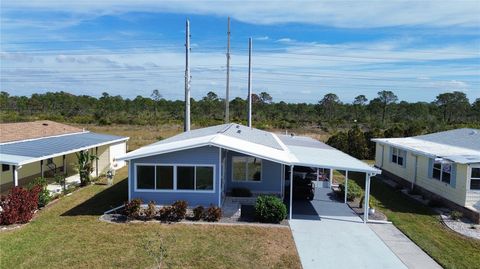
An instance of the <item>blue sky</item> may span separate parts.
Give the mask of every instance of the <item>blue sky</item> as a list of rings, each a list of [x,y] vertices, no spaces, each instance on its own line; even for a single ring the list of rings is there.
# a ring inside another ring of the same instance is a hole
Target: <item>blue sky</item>
[[[184,52],[185,18],[191,21],[191,39],[192,97],[199,99],[211,90],[223,98],[225,90],[226,17],[231,16],[232,61],[231,88],[233,96],[246,97],[248,38],[253,37],[253,92],[268,91],[276,101],[315,103],[330,91],[336,93],[343,102],[351,102],[356,95],[364,94],[371,100],[379,90],[392,90],[404,101],[432,101],[439,93],[457,90],[464,91],[473,103],[480,95],[480,1],[191,1],[157,1],[145,0],[129,1],[78,1],[66,4],[62,1],[18,1],[2,2],[1,17],[1,69],[0,89],[16,95],[29,95],[33,93],[64,90],[72,93],[99,96],[103,91],[132,98],[138,95],[149,96],[153,89],[158,89],[166,99],[182,99],[184,88]]]

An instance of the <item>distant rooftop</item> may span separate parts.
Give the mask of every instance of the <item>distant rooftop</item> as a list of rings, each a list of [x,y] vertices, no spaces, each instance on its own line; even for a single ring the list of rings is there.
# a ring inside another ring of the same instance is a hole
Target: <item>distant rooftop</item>
[[[480,129],[464,128],[460,129],[452,130],[417,136],[401,138],[383,138],[371,139],[373,141],[397,147],[433,157],[443,157],[461,163],[480,163]]]
[[[82,129],[68,125],[52,121],[46,120],[41,120],[37,121],[29,122],[5,123],[0,123],[0,143],[18,141],[52,136],[65,134],[76,133],[82,132]]]

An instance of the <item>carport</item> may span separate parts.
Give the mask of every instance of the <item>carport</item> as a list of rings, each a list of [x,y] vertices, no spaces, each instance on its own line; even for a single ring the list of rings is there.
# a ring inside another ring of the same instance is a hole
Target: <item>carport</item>
[[[329,178],[330,182],[330,187],[332,186],[333,170],[345,171],[345,192],[344,203],[347,204],[348,182],[348,172],[359,172],[365,174],[365,187],[364,212],[363,222],[366,223],[368,219],[370,184],[371,177],[381,173],[381,170],[375,168],[349,155],[316,140],[305,137],[284,136],[279,136],[280,140],[284,143],[290,153],[292,162],[289,166],[290,174],[289,220],[293,220],[293,189],[294,185],[293,174],[295,166],[304,166],[319,169],[328,169],[330,172]]]

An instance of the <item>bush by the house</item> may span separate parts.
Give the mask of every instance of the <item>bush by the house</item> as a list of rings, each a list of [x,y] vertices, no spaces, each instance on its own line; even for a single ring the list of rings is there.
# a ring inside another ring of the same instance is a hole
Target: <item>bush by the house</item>
[[[155,218],[157,214],[157,209],[154,201],[150,201],[147,206],[144,210],[145,221],[146,220],[151,220]]]
[[[144,202],[140,199],[136,198],[137,199],[133,199],[130,201],[125,203],[124,209],[125,211],[126,216],[130,219],[134,219],[139,217],[141,206],[141,204]]]
[[[38,208],[38,195],[41,190],[41,186],[35,186],[31,189],[25,189],[21,187],[16,187],[12,188],[7,196],[0,196],[0,206],[2,209],[0,213],[0,225],[7,225],[19,223],[26,223],[32,219],[33,215]]]
[[[362,195],[362,190],[358,185],[351,181],[350,181],[348,185],[347,186],[347,200],[350,201],[354,201],[354,200]],[[339,184],[340,193],[342,197],[345,195],[345,185],[343,184]]]
[[[243,188],[240,187],[236,188],[232,188],[231,193],[232,196],[235,197],[251,197],[252,195],[251,191],[247,188]]]
[[[462,218],[463,217],[463,213],[458,211],[451,211],[450,214],[450,218],[453,220],[458,220]]]
[[[32,189],[36,186],[40,186],[40,191],[38,197],[38,208],[43,207],[47,205],[52,199],[52,196],[50,195],[50,191],[47,189],[48,183],[46,179],[42,177],[38,177],[28,184],[28,189]]]
[[[203,219],[206,221],[210,222],[214,222],[219,221],[222,215],[222,213],[221,208],[217,207],[218,206],[211,205],[210,207],[206,209],[203,215]]]
[[[360,200],[359,203],[359,208],[363,208],[365,199],[365,196],[363,195]],[[371,198],[369,201],[369,208],[374,208],[373,203]]]
[[[193,215],[192,219],[195,220],[200,220],[202,217],[204,213],[205,209],[203,206],[198,206],[193,209]]]
[[[158,217],[160,221],[166,222],[170,222],[172,218],[173,213],[173,207],[171,206],[164,206],[159,210]]]
[[[255,210],[256,216],[259,221],[263,222],[274,223],[278,223],[282,221],[287,215],[287,210],[285,205],[282,200],[274,196],[258,196],[255,206]]]
[[[182,200],[178,200],[180,201],[175,201],[172,205],[173,210],[173,214],[176,215],[172,217],[175,219],[180,220],[185,218],[186,213],[188,205],[186,201]]]

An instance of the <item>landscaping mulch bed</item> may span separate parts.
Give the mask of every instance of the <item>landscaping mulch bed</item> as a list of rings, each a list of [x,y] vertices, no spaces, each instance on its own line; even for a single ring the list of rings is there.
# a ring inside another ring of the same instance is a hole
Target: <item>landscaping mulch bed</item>
[[[238,217],[223,217],[217,222],[208,222],[200,220],[200,221],[192,219],[193,213],[191,209],[187,209],[187,214],[186,218],[177,223],[192,223],[221,224],[254,224],[265,226],[288,226],[288,220],[284,220],[278,224],[272,223],[262,223],[257,221],[255,217],[255,210],[253,205],[241,205],[241,215]],[[112,223],[125,223],[129,222],[133,223],[152,222],[165,223],[169,223],[156,220],[128,220],[126,216],[124,215],[123,208],[121,208],[107,214],[103,214],[99,220]]]

